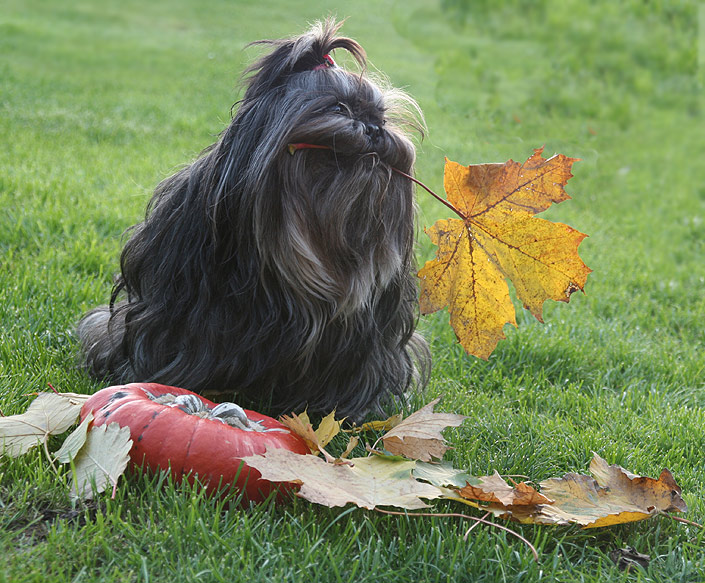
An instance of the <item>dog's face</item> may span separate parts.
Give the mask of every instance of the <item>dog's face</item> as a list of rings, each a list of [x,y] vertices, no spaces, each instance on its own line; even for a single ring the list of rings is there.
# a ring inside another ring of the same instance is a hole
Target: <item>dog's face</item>
[[[364,52],[353,40],[331,36],[327,43],[319,32],[283,44],[252,67],[248,88],[223,142],[228,145],[228,133],[239,150],[229,150],[233,165],[242,166],[242,172],[232,167],[227,175],[244,183],[243,193],[251,193],[257,251],[264,268],[263,283],[275,279],[285,282],[307,300],[329,302],[343,315],[375,300],[375,289],[386,287],[412,259],[414,207],[412,183],[393,169],[411,173],[416,151],[406,132],[414,125],[415,103],[401,92],[370,80],[366,75],[335,66],[327,51],[342,47],[364,64]],[[291,150],[292,143],[303,147]]]
[[[340,156],[358,157],[367,155],[380,161],[385,165],[409,172],[414,160],[414,147],[399,125],[404,122],[401,95],[390,90],[386,91],[366,78],[332,66],[324,72],[316,71],[298,75],[290,81],[283,101],[285,106],[297,107],[298,111],[290,121],[290,139],[292,143],[306,143],[326,145]]]

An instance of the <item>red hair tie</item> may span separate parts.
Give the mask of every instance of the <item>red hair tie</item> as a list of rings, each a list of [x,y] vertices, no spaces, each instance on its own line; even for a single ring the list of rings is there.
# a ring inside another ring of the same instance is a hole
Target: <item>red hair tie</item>
[[[329,146],[313,144],[303,143],[290,143],[287,147],[288,151],[292,156],[297,150],[306,149],[325,149],[330,150],[331,148]]]
[[[323,56],[324,62],[320,64],[313,68],[314,71],[329,68],[337,66],[333,59],[328,53]]]

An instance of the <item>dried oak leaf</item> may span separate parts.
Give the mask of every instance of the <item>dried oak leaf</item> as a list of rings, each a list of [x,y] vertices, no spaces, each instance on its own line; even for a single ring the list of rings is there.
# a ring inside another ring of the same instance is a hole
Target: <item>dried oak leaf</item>
[[[542,307],[546,298],[567,302],[574,291],[583,290],[590,270],[578,256],[577,249],[585,235],[566,225],[535,218],[535,214],[569,198],[564,189],[566,182],[572,177],[571,168],[576,159],[560,155],[545,159],[540,148],[523,165],[511,160],[503,164],[487,164],[464,166],[446,159],[444,183],[448,204],[460,218],[439,220],[425,232],[438,247],[436,258],[427,262],[418,274],[421,279],[420,308],[424,315],[449,306],[451,324],[461,344],[469,354],[486,359],[504,336],[503,327],[507,322],[516,326],[515,311],[510,298],[506,279],[512,280],[518,297],[538,320],[542,322]]]
[[[378,457],[356,458],[349,460],[351,465],[341,465],[329,463],[317,456],[296,454],[282,449],[275,449],[260,455],[243,458],[244,462],[261,473],[264,479],[275,482],[290,482],[302,485],[296,495],[311,502],[330,507],[339,507],[351,503],[363,508],[373,509],[379,506],[391,506],[409,509],[419,509],[427,506],[422,500],[442,497],[442,491],[434,486],[416,481],[411,475],[414,461],[397,462]]]
[[[663,470],[658,479],[634,475],[618,465],[610,465],[595,453],[590,465],[590,470],[594,478],[578,474],[570,473],[561,478],[551,478],[541,483],[542,493],[553,500],[554,504],[542,507],[540,513],[536,518],[536,522],[560,524],[576,523],[588,528],[592,528],[642,520],[663,512],[684,512],[688,509],[681,495],[681,490],[668,469]]]
[[[83,403],[90,396],[71,393],[56,393],[40,392],[24,413],[10,416],[0,417],[0,453],[13,457],[25,454],[31,448],[46,441],[49,436],[63,433],[76,423]]]
[[[458,426],[467,418],[463,415],[444,413],[434,413],[433,409],[440,399],[436,399],[401,421],[392,429],[382,436],[385,448],[394,455],[400,455],[410,459],[428,462],[434,458],[441,459],[448,447],[441,431],[446,428]]]

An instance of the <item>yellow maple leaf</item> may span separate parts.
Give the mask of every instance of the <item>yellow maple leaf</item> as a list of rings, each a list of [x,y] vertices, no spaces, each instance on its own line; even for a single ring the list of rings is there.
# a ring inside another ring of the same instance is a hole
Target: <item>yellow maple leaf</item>
[[[330,414],[323,418],[315,432],[306,411],[298,415],[293,412],[290,416],[282,415],[279,419],[279,421],[304,440],[312,453],[315,454],[320,452],[327,459],[333,459],[324,448],[340,431],[340,427],[343,420],[335,420],[335,409]]]
[[[506,323],[517,324],[506,280],[512,280],[518,297],[538,320],[542,322],[542,307],[546,298],[566,302],[574,291],[583,290],[590,270],[578,256],[577,248],[586,235],[566,225],[533,217],[554,204],[570,199],[563,188],[571,175],[571,168],[576,159],[560,155],[545,159],[540,148],[523,165],[511,160],[503,164],[487,164],[464,166],[446,159],[444,182],[448,205],[461,219],[441,219],[425,232],[438,247],[436,258],[427,262],[418,274],[421,279],[420,308],[424,315],[448,306],[451,324],[460,342],[468,353],[486,359],[504,336],[502,329]]]
[[[332,412],[322,419],[318,427],[315,432],[318,442],[321,447],[326,447],[335,436],[340,432],[340,428],[343,420],[337,420],[335,417],[335,409]]]

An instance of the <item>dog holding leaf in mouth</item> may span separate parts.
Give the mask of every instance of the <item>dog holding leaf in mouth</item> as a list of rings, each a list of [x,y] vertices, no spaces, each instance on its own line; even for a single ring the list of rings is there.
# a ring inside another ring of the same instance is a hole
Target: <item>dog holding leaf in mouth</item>
[[[265,402],[274,413],[303,409],[359,416],[425,382],[431,361],[426,343],[415,331],[417,306],[414,248],[415,207],[412,182],[401,173],[412,174],[415,152],[407,132],[421,129],[421,114],[414,101],[402,92],[372,81],[365,73],[365,50],[352,39],[337,36],[340,25],[328,19],[297,38],[263,42],[271,51],[250,67],[245,93],[232,120],[216,142],[194,162],[159,184],[148,206],[145,220],[133,227],[121,255],[121,268],[109,305],[90,310],[77,325],[86,368],[95,377],[116,382],[153,381],[201,392],[235,393],[252,402]],[[364,72],[355,74],[335,64],[333,50],[348,51]]]

